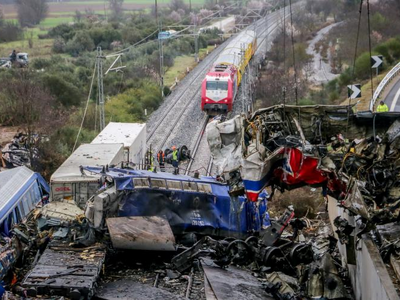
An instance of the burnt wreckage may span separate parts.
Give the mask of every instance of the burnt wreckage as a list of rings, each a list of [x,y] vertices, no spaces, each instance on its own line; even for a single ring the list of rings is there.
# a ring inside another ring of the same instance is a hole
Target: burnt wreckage
[[[259,192],[266,186],[270,186],[274,189],[287,190],[306,185],[322,187],[323,196],[328,195],[337,200],[337,206],[343,209],[348,218],[338,216],[333,222],[340,241],[348,247],[348,261],[354,262],[358,239],[366,233],[373,232],[371,236],[381,251],[382,257],[387,263],[391,255],[399,251],[397,240],[400,236],[392,234],[398,229],[400,201],[400,151],[400,113],[378,113],[364,112],[354,113],[351,106],[285,106],[279,105],[257,111],[248,118],[238,116],[226,122],[214,121],[207,126],[207,136],[214,161],[223,177],[229,182],[236,195],[247,194],[247,199],[256,200]],[[389,223],[393,228],[392,232],[385,230],[383,225]]]
[[[140,250],[172,253],[161,268],[168,282],[183,273],[191,275],[199,264],[204,272],[204,289],[214,295],[206,299],[253,299],[266,298],[283,299],[316,298],[336,299],[349,297],[343,279],[347,271],[343,266],[336,250],[337,240],[324,232],[317,232],[307,241],[302,232],[309,225],[307,220],[294,218],[294,210],[290,207],[277,219],[270,218],[267,211],[268,200],[273,197],[263,189],[268,186],[282,190],[308,185],[322,187],[323,194],[337,199],[336,205],[345,210],[352,218],[336,217],[334,224],[339,242],[347,248],[347,263],[356,256],[357,238],[368,232],[374,232],[374,239],[380,248],[383,259],[391,260],[398,250],[397,243],[388,243],[388,234],[379,225],[390,223],[396,228],[399,215],[398,154],[400,134],[399,114],[386,114],[354,113],[349,106],[275,106],[258,111],[248,118],[238,116],[225,122],[215,120],[207,125],[207,137],[213,157],[222,181],[211,177],[192,178],[188,176],[115,168],[82,166],[80,171],[83,176],[99,175],[99,191],[85,203],[81,201],[54,201],[43,207],[38,223],[39,229],[51,232],[50,242],[21,284],[33,295],[42,294],[66,295],[71,298],[92,297],[107,252],[98,242],[103,241],[115,251]],[[62,258],[62,263],[49,268],[47,259]],[[161,273],[157,273],[154,288],[157,284]],[[69,222],[65,220],[67,211]]]

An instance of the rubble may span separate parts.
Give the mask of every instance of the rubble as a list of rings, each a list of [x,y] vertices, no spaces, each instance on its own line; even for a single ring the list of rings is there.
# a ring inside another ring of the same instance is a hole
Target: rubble
[[[40,137],[35,134],[30,136],[30,142],[28,139],[28,135],[21,133],[16,134],[11,142],[11,143],[6,144],[0,152],[1,156],[2,167],[7,168],[12,168],[22,166],[31,167],[31,159],[38,159],[38,149],[31,145],[36,145]]]
[[[256,112],[249,118],[237,117],[224,123],[212,122],[208,129],[210,145],[221,174],[218,180],[208,177],[193,178],[189,176],[114,168],[106,166],[82,166],[73,171],[83,178],[97,178],[92,182],[90,199],[52,201],[35,216],[36,230],[14,228],[14,238],[35,253],[31,269],[15,291],[32,295],[58,295],[73,298],[92,298],[108,299],[119,297],[166,299],[304,299],[313,298],[336,299],[351,299],[349,273],[344,262],[357,265],[357,242],[368,234],[379,248],[383,259],[399,275],[400,239],[396,233],[400,204],[398,142],[400,138],[400,123],[395,115],[387,119],[375,115],[355,114],[346,106],[322,106],[310,107],[277,106]],[[331,219],[333,230],[329,229],[328,212],[317,211],[318,220],[295,218],[294,209],[290,207],[278,218],[270,218],[267,211],[267,202],[272,200],[275,188],[283,191],[305,185],[319,186],[327,203],[332,197],[337,200],[335,208],[341,208],[347,213]],[[5,253],[10,250],[8,241],[2,244]],[[267,186],[271,187],[271,196],[263,189]],[[345,259],[338,254],[345,249]]]

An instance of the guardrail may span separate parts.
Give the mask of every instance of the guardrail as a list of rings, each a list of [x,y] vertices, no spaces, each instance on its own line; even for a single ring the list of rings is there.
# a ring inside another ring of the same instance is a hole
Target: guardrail
[[[370,111],[373,111],[376,102],[379,97],[388,84],[389,83],[390,83],[393,78],[399,74],[400,70],[400,63],[399,63],[394,67],[392,69],[384,78],[380,83],[377,88],[370,102],[370,108],[369,106]]]

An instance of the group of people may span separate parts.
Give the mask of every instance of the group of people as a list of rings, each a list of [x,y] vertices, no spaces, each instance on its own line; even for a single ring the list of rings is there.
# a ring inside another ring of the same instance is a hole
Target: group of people
[[[176,146],[172,146],[171,161],[171,163],[174,168],[174,174],[179,174],[179,167],[178,150]],[[158,153],[157,154],[157,161],[159,165],[160,169],[161,172],[165,172],[165,164],[166,160],[164,151],[160,149]],[[154,158],[152,150],[148,151],[148,155],[146,156],[147,162],[147,169],[154,172],[156,169],[156,167],[154,163]]]

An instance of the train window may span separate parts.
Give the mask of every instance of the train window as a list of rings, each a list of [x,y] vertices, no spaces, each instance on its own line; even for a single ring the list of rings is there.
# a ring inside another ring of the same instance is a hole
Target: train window
[[[149,182],[150,181],[146,178],[135,178],[133,179],[134,187],[137,188],[148,188],[150,187]]]
[[[165,180],[161,179],[151,179],[151,184],[152,188],[161,188],[166,189],[166,184]]]
[[[17,223],[23,222],[22,221],[23,217],[21,215],[20,211],[18,207],[14,207],[16,208],[14,209]]]
[[[228,82],[226,81],[207,81],[206,85],[206,89],[209,90],[228,90]]]
[[[198,191],[197,186],[195,182],[182,182],[183,188],[185,190],[189,191],[193,191],[197,192]]]
[[[201,183],[197,183],[199,191],[200,192],[208,193],[212,193],[211,185],[209,184]]]
[[[169,180],[167,181],[168,189],[175,190],[182,190],[182,186],[180,181]]]
[[[23,205],[21,201],[19,204],[18,202],[18,206],[21,213],[23,217],[25,217],[27,213],[27,211],[26,213]]]

